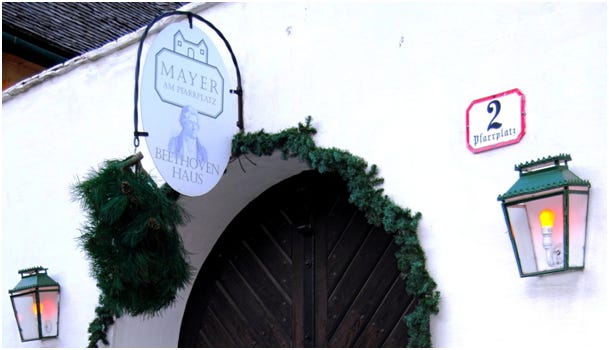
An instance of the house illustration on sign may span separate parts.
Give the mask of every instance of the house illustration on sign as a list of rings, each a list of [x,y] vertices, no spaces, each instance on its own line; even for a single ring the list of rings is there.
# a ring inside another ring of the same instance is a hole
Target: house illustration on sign
[[[174,52],[179,53],[200,62],[208,63],[208,52],[206,43],[203,39],[198,43],[196,43],[186,40],[180,30],[174,36]]]

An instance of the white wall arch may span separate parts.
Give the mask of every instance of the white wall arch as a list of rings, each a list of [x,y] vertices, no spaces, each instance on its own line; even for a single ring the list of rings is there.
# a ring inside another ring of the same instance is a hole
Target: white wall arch
[[[279,151],[271,156],[258,157],[249,155],[248,159],[243,157],[230,163],[227,171],[217,186],[204,196],[196,197],[181,196],[179,202],[191,214],[191,221],[180,229],[185,248],[189,253],[189,260],[194,271],[191,283],[184,289],[179,292],[176,303],[156,317],[152,318],[123,316],[111,328],[112,347],[177,347],[182,318],[194,280],[208,255],[217,240],[234,217],[248,204],[267,189],[287,178],[310,168],[304,163],[295,158],[282,159]]]

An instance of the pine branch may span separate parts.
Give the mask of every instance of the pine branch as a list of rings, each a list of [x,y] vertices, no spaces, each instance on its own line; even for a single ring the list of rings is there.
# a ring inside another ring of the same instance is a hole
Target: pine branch
[[[425,269],[425,255],[419,243],[416,232],[421,213],[413,213],[408,209],[403,209],[391,201],[389,197],[383,194],[383,179],[378,176],[378,168],[374,165],[370,166],[361,158],[353,155],[346,151],[334,148],[318,148],[312,138],[316,131],[311,125],[311,117],[307,117],[305,124],[299,123],[298,128],[290,128],[275,134],[269,134],[262,131],[238,134],[234,137],[232,145],[233,156],[237,157],[249,153],[257,156],[270,155],[276,150],[280,150],[284,159],[288,157],[297,157],[321,173],[332,172],[339,174],[346,182],[350,193],[349,201],[364,213],[369,223],[376,226],[381,226],[389,233],[393,234],[400,249],[396,254],[396,262],[406,285],[405,292],[417,298],[417,307],[403,319],[408,328],[409,340],[408,347],[432,347],[429,324],[431,315],[439,312],[438,308],[440,293],[436,291],[436,284]]]

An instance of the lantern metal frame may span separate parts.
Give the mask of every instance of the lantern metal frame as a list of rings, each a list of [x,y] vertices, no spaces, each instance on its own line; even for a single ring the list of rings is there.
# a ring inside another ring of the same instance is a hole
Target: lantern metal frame
[[[520,277],[529,277],[571,270],[583,270],[585,263],[585,248],[586,244],[590,182],[580,178],[569,169],[567,163],[572,157],[568,154],[557,155],[515,165],[515,170],[519,171],[519,179],[507,192],[497,198],[501,203],[510,239],[518,267]],[[539,208],[552,201],[557,205],[562,212],[557,214],[558,225],[563,231],[558,230],[562,238],[562,242],[552,248],[552,229],[544,228],[543,224],[539,223],[539,228],[532,223],[533,207],[537,208],[535,215],[539,213]],[[534,249],[540,250],[540,243],[545,251],[545,269],[539,268],[539,260],[543,258]],[[576,222],[580,231],[579,240],[571,242],[570,238]],[[516,209],[522,212],[520,216],[526,219],[510,217],[510,210],[515,217]],[[578,207],[574,209],[572,199],[579,198],[574,196],[584,196],[577,203]],[[581,244],[581,254],[578,249],[573,249],[576,244]],[[518,223],[514,229],[514,220]],[[538,232],[537,237],[532,237]],[[519,223],[524,221],[526,225]],[[539,243],[535,246],[535,240]],[[560,199],[561,203],[557,204]]]
[[[21,280],[14,288],[9,290],[10,297],[21,340],[23,342],[53,338],[57,338],[59,334],[60,294],[60,284],[47,275],[47,268],[38,266],[17,271],[21,276]],[[49,321],[45,322],[45,328],[48,324],[51,330],[43,329],[43,295],[50,295],[47,293],[56,293],[56,304],[44,306],[46,308],[55,307],[56,315],[53,313]],[[35,314],[35,329],[30,329],[26,332],[24,332],[23,315],[30,311]],[[34,303],[29,306],[27,307],[16,302],[16,300],[30,295]],[[24,336],[24,333],[33,335],[34,336]],[[26,310],[20,310],[23,306]],[[52,323],[56,321],[54,328]],[[32,310],[27,310],[28,307]]]

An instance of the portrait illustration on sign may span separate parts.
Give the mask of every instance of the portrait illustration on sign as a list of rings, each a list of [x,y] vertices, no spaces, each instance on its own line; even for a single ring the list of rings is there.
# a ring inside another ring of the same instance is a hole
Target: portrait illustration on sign
[[[194,107],[186,105],[182,108],[179,116],[179,120],[181,127],[180,133],[170,139],[167,147],[169,151],[173,153],[184,162],[188,159],[193,158],[200,162],[207,162],[207,151],[199,138],[198,133],[200,126],[198,113]]]

